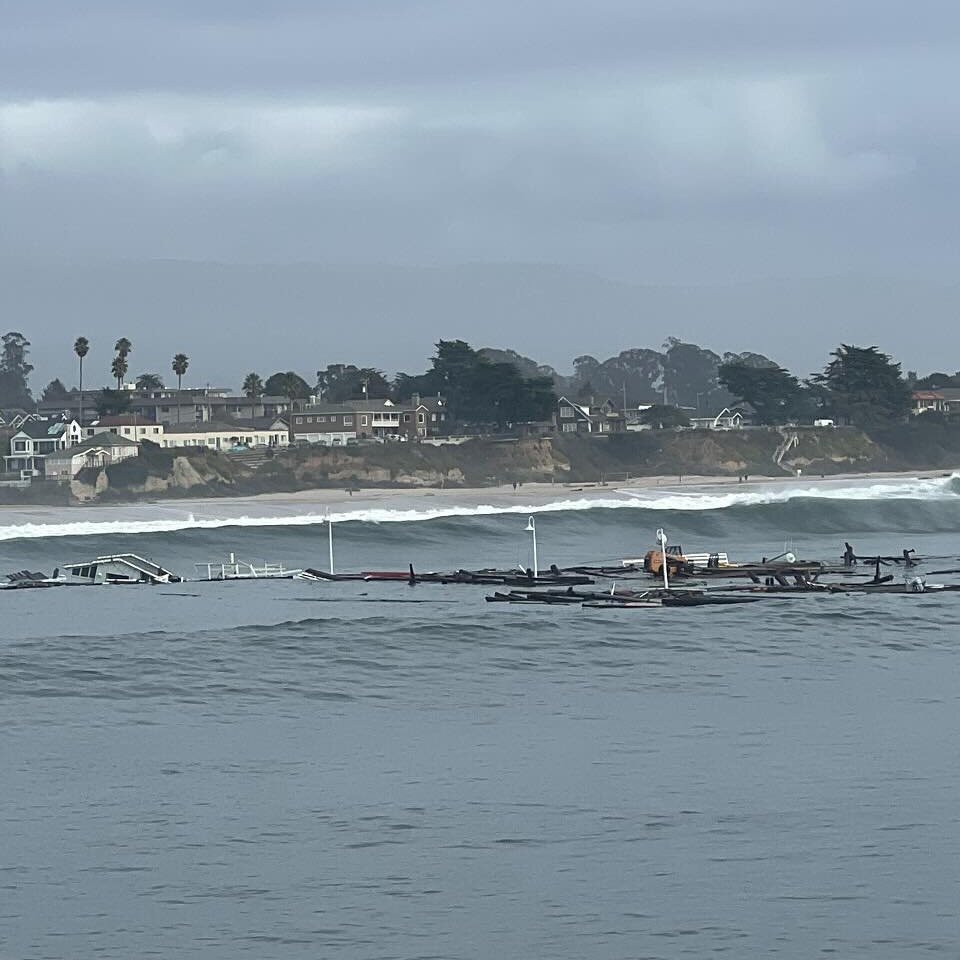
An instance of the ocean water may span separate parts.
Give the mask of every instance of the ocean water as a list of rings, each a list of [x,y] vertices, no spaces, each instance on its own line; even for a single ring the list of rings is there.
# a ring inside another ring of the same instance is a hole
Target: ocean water
[[[902,957],[960,954],[960,596],[793,597],[738,607],[620,611],[487,605],[484,588],[267,581],[0,593],[0,957],[409,958]],[[660,525],[674,542],[748,559],[790,548],[799,555],[834,560],[848,539],[864,554],[912,547],[937,559],[928,569],[960,567],[960,486],[955,478],[678,493],[626,490],[566,499],[536,512],[541,564],[608,561],[645,552]],[[317,507],[208,505],[201,514],[166,504],[105,511],[0,516],[0,571],[56,567],[111,551],[136,551],[182,573],[228,552],[298,566],[325,566],[327,537]],[[353,505],[334,509],[338,565],[345,570],[529,564],[528,506]]]

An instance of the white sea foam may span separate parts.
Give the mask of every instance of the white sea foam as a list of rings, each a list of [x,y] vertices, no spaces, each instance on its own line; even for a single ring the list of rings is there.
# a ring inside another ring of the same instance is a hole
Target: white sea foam
[[[443,507],[419,509],[362,508],[329,513],[333,522],[404,523],[449,518],[597,510],[704,511],[782,503],[798,499],[816,499],[852,502],[894,500],[944,500],[956,498],[955,483],[959,475],[931,479],[914,479],[852,482],[845,485],[835,485],[829,481],[812,484],[764,487],[753,491],[741,488],[726,489],[722,492],[701,488],[688,491],[660,491],[656,488],[613,490],[616,497],[606,496],[559,500],[537,504],[481,504],[466,506],[452,504]],[[326,521],[328,515],[310,512],[299,514],[268,514],[260,516],[196,516],[193,512],[171,518],[100,520],[68,522],[33,522],[0,526],[0,541],[28,539],[169,533],[187,530],[209,530],[233,527],[290,527],[320,525]],[[217,507],[212,503],[209,508],[212,514]]]

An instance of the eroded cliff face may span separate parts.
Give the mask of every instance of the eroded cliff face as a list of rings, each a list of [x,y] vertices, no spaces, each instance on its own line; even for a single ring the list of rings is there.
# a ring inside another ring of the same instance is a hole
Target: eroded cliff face
[[[86,471],[69,485],[74,502],[170,497],[232,496],[322,488],[388,487],[414,489],[463,486],[482,487],[522,482],[595,482],[632,476],[721,475],[782,476],[786,473],[829,474],[912,467],[919,469],[946,465],[952,449],[943,440],[937,450],[938,461],[927,463],[917,456],[909,463],[891,457],[889,445],[878,444],[857,429],[780,428],[721,432],[678,430],[651,431],[604,437],[567,435],[507,442],[482,440],[443,446],[411,443],[375,444],[346,448],[298,448],[280,453],[259,467],[250,467],[221,454],[205,451],[181,455],[166,450],[97,471]],[[960,428],[953,462],[960,463]]]
[[[192,458],[185,456],[173,456],[166,464],[128,462],[96,471],[85,471],[70,483],[71,494],[78,502],[88,502],[106,498],[132,499],[191,493],[198,496],[215,495],[214,487],[219,488],[219,495],[233,487],[244,477],[244,472],[225,458],[207,454],[202,458]]]
[[[463,444],[439,446],[424,444],[390,444],[350,448],[298,450],[277,458],[267,472],[288,470],[302,485],[389,486],[417,488],[447,486],[481,486],[518,481],[547,480],[569,469],[569,464],[557,455],[549,440],[533,439],[510,443],[471,441]]]

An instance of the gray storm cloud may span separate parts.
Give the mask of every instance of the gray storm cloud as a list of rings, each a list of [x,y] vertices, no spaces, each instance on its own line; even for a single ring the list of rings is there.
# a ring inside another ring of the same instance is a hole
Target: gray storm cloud
[[[358,264],[556,263],[634,282],[691,286],[839,274],[889,277],[893,271],[947,283],[955,246],[958,99],[956,69],[960,10],[954,4],[850,0],[842,4],[755,0],[644,2],[404,2],[91,4],[79,16],[75,3],[0,5],[0,254],[9,261],[50,262],[126,258]],[[719,316],[724,325],[743,323],[740,346],[757,318]],[[851,332],[876,330],[877,318],[850,317]],[[423,353],[443,317],[423,318]],[[590,348],[570,332],[568,355]],[[903,331],[889,318],[890,345],[897,345]],[[813,364],[813,348],[801,347],[802,364]],[[621,346],[634,344],[633,331],[622,331]]]

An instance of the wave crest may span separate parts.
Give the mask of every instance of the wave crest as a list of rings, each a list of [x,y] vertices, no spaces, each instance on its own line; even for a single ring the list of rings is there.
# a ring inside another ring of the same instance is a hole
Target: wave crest
[[[936,478],[866,481],[834,486],[831,481],[801,484],[791,481],[788,486],[770,486],[751,491],[738,487],[717,492],[701,487],[688,492],[674,489],[666,491],[653,487],[638,489],[619,488],[599,496],[560,500],[538,504],[481,504],[466,506],[453,504],[443,507],[420,509],[391,509],[383,507],[330,512],[329,517],[333,522],[411,523],[445,519],[521,514],[625,509],[658,512],[702,512],[767,506],[798,500],[821,500],[850,503],[891,500],[943,501],[960,496],[960,474]],[[312,512],[303,514],[226,517],[198,517],[189,512],[180,518],[33,523],[0,526],[0,541],[53,538],[173,533],[186,530],[211,530],[235,527],[309,527],[325,523],[329,515]]]

